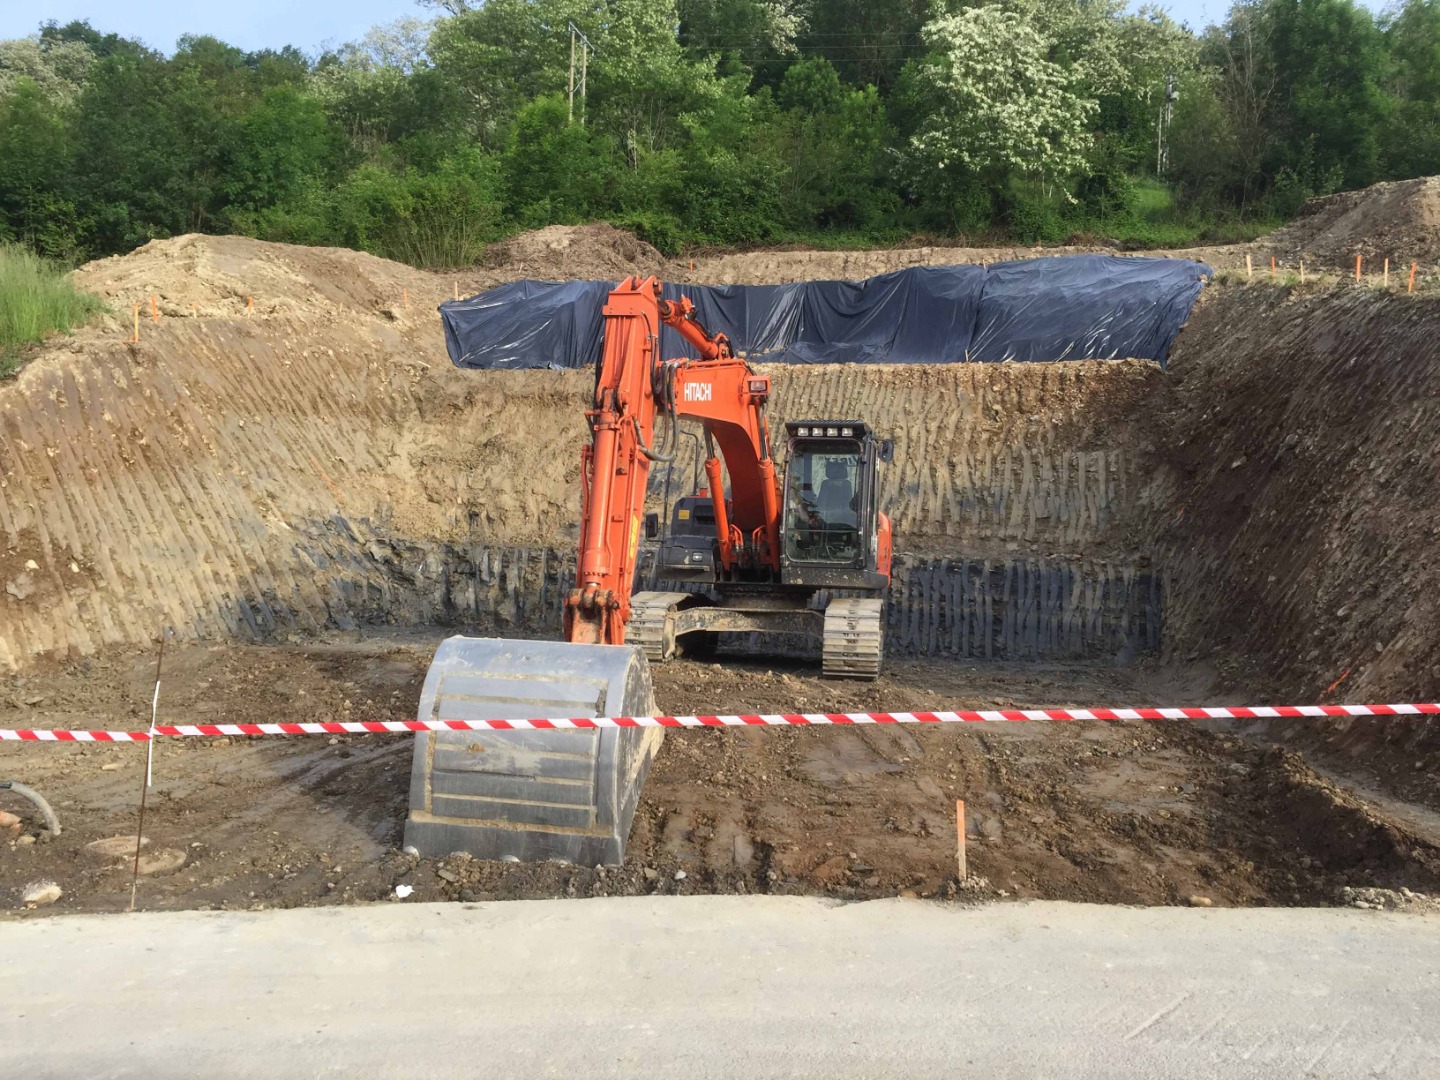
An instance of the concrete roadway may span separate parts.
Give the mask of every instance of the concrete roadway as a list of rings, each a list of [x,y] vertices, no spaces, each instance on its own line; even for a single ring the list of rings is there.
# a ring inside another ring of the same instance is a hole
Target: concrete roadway
[[[900,900],[842,906],[815,899],[696,897],[437,905],[400,904],[248,913],[191,913],[61,917],[0,922],[0,964],[8,1006],[0,1011],[0,1075],[23,1077],[614,1077],[1100,1077],[1440,1077],[1440,918],[1341,910],[1140,909],[1040,903],[964,907]]]

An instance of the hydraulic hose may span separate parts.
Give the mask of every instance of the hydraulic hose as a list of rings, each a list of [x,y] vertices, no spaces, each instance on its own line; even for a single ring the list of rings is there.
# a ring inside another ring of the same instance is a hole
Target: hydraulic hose
[[[674,415],[672,412],[671,417],[672,432],[671,445],[671,452],[668,456],[656,449],[648,448],[644,445],[643,436],[638,420],[632,417],[635,428],[637,440],[637,448],[644,457],[653,462],[668,464],[675,460],[675,444],[678,440],[674,437],[673,430],[675,423]]]
[[[0,782],[0,790],[10,790],[25,798],[35,805],[45,819],[47,828],[52,836],[59,837],[61,830],[59,819],[50,805],[40,794],[22,783],[13,780]]]

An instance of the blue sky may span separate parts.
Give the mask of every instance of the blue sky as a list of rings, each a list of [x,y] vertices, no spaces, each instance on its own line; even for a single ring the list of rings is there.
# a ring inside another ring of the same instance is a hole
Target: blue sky
[[[153,47],[172,52],[177,37],[184,33],[210,34],[246,50],[293,44],[308,52],[359,38],[370,26],[406,16],[430,14],[410,0],[230,0],[224,3],[189,0],[0,0],[0,39],[25,36],[37,31],[40,23],[52,18],[62,23],[75,19],[88,19],[96,29],[139,38]],[[1161,0],[1160,4],[1177,19],[1197,29],[1224,16],[1230,0]],[[1380,8],[1380,0],[1370,0],[1370,6]]]
[[[36,33],[41,23],[51,19],[63,24],[75,19],[87,20],[98,30],[141,40],[152,47],[171,53],[180,34],[210,34],[247,51],[293,44],[307,52],[357,39],[374,25],[409,16],[427,16],[434,12],[418,7],[413,0],[228,0],[222,4],[207,0],[29,0],[0,0],[0,40]]]

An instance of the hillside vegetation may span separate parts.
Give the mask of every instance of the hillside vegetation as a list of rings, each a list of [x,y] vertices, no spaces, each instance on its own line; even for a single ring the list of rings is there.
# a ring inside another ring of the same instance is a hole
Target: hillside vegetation
[[[1352,0],[1246,0],[1199,33],[1148,7],[1133,15],[1120,0],[1007,0],[989,5],[881,0],[431,0],[439,15],[377,28],[360,41],[313,56],[284,42],[254,53],[192,35],[159,52],[133,26],[45,25],[31,38],[0,42],[0,236],[66,261],[125,251],[149,239],[200,231],[362,249],[427,267],[474,262],[485,243],[526,228],[604,220],[629,228],[672,255],[684,247],[795,242],[838,247],[893,242],[915,235],[1057,242],[1077,233],[1139,247],[1241,239],[1293,214],[1307,196],[1440,171],[1440,0],[1408,0],[1377,15]],[[586,62],[571,101],[572,54]],[[574,55],[570,24],[585,35]]]
[[[0,377],[13,369],[22,346],[40,342],[52,331],[68,332],[104,307],[100,299],[76,289],[62,269],[49,264],[30,251],[13,244],[0,244]]]

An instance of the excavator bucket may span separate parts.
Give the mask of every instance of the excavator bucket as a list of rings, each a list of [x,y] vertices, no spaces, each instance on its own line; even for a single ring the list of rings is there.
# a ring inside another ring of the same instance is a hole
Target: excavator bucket
[[[467,731],[418,734],[415,746],[405,844],[435,858],[462,851],[480,859],[522,861],[562,860],[585,865],[620,864],[644,779],[664,732],[652,729]],[[442,642],[427,673],[418,710],[420,720],[469,720],[651,715],[655,712],[649,666],[639,647],[454,636]]]

